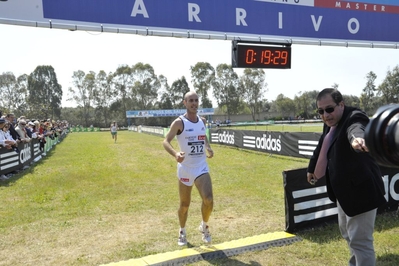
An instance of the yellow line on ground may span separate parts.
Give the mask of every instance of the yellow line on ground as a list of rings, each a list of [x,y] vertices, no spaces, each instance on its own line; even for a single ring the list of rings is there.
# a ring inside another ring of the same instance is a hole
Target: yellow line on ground
[[[264,249],[268,248],[268,243],[271,244],[276,241],[285,239],[296,238],[295,235],[284,232],[274,232],[245,238],[214,245],[189,248],[169,252],[146,256],[141,258],[107,264],[106,266],[136,266],[159,265],[170,263],[174,260],[184,261],[185,259],[190,260],[190,258],[197,261],[202,257],[212,253],[223,252],[227,256],[231,256],[243,252],[236,252],[240,249],[244,249],[252,246],[261,245],[261,248],[256,248],[256,250]],[[288,240],[286,244],[291,244]],[[280,241],[279,246],[283,245]],[[245,251],[252,251],[250,249]]]

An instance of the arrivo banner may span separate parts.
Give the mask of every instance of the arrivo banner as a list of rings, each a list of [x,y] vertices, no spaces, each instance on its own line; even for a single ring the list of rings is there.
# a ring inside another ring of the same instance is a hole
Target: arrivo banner
[[[393,4],[393,1],[358,1],[306,0],[243,1],[239,0],[220,1],[208,0],[187,1],[131,0],[108,0],[92,1],[70,0],[43,0],[44,18],[128,25],[136,25],[194,30],[266,35],[353,40],[398,41],[399,39],[393,26],[399,24],[399,3]]]
[[[93,1],[71,0],[2,0],[0,4],[0,19],[25,20],[46,23],[51,22],[56,27],[62,24],[81,26],[95,26],[101,28],[164,30],[164,31],[227,35],[239,37],[249,36],[261,39],[265,37],[281,37],[287,40],[294,39],[361,41],[369,43],[378,42],[399,42],[396,25],[399,25],[399,2],[391,0],[362,0],[358,1],[312,0],[232,0],[226,1],[204,0],[181,0],[177,1],[169,0],[99,0]]]

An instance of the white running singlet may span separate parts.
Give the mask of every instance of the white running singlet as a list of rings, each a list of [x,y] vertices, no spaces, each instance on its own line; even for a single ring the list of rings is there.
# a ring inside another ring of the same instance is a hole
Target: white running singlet
[[[206,128],[201,118],[197,116],[198,119],[196,123],[189,120],[183,116],[179,116],[183,123],[183,129],[181,133],[176,136],[181,151],[185,152],[185,158],[181,164],[188,167],[198,167],[206,163],[206,153],[205,148],[206,132]]]
[[[206,129],[204,124],[201,118],[197,115],[198,121],[194,123],[183,116],[178,117],[182,120],[183,124],[183,131],[176,136],[181,151],[185,152],[185,158],[182,162],[177,164],[177,176],[180,181],[184,184],[188,186],[192,186],[196,178],[200,176],[209,172],[208,166],[206,160],[205,142],[206,136]]]

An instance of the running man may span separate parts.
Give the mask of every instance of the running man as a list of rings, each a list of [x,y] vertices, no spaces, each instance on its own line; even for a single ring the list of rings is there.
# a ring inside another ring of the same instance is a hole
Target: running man
[[[116,143],[117,139],[117,125],[115,121],[114,120],[110,127],[110,131],[112,136],[112,139],[114,139],[114,143]]]
[[[202,240],[207,244],[211,244],[211,235],[209,231],[208,221],[213,209],[213,196],[211,179],[206,158],[213,158],[213,153],[206,135],[206,120],[197,115],[197,110],[199,105],[198,96],[194,91],[186,92],[183,102],[186,108],[186,113],[180,116],[172,122],[170,129],[163,142],[163,146],[168,153],[174,157],[177,162],[177,173],[180,201],[180,205],[178,211],[178,216],[180,225],[178,243],[179,246],[187,245],[186,228],[185,228],[188,215],[188,211],[191,200],[191,195],[193,184],[197,188],[202,199],[202,208],[201,206],[202,220],[199,229],[202,234]],[[172,140],[176,137],[179,145],[180,151],[176,151],[171,144]]]

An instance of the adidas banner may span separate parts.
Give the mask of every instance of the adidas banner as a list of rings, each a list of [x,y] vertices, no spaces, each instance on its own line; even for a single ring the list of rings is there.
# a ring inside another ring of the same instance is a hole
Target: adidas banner
[[[313,153],[313,151],[316,147],[321,134],[322,133],[292,132],[252,131],[248,130],[229,130],[224,128],[222,129],[210,129],[210,142],[212,143],[224,145],[233,146],[240,148],[275,154],[295,157],[310,158]]]

